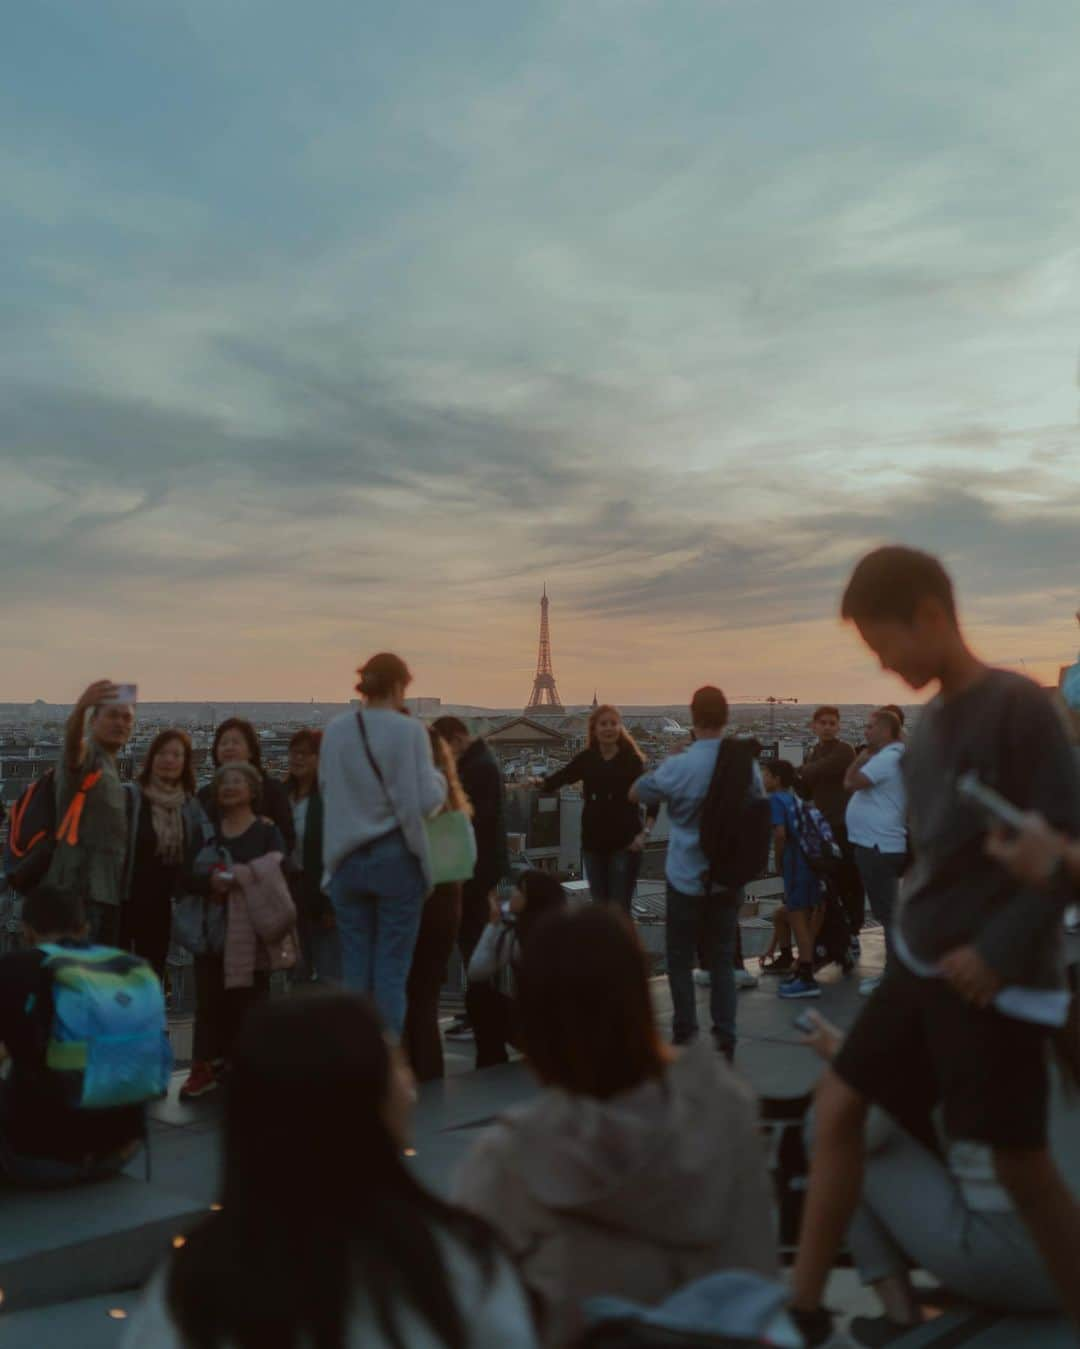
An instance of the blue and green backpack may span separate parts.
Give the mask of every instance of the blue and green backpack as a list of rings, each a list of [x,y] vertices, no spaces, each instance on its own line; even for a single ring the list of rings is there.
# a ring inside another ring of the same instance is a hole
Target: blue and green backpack
[[[173,1063],[167,1032],[166,1013],[162,987],[152,968],[138,956],[107,946],[41,944],[45,957],[42,967],[43,987],[39,998],[44,1036],[44,1064],[49,1082],[68,1108],[95,1110],[137,1105],[166,1095]]]

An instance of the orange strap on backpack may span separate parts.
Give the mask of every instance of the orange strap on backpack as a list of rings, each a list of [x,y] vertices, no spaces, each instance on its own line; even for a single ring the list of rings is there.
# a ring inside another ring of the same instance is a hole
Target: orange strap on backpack
[[[56,836],[58,842],[77,845],[79,841],[79,830],[88,792],[95,786],[102,776],[102,771],[98,770],[85,777],[73,798],[58,828]]]

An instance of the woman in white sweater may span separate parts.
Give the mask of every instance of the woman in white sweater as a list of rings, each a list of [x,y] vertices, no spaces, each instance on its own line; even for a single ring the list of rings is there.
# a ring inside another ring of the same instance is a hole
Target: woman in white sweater
[[[367,1002],[345,993],[314,993],[307,997],[275,1000],[252,1014],[238,1041],[226,1110],[222,1201],[179,1246],[153,1280],[129,1326],[123,1349],[505,1349],[536,1349],[530,1312],[518,1277],[487,1226],[422,1189],[403,1161],[415,1088],[398,1052],[390,1048]]]
[[[404,693],[412,677],[403,660],[386,652],[371,658],[359,671],[363,708],[336,718],[325,731],[318,775],[324,804],[324,878],[334,907],[341,942],[343,982],[347,987],[371,996],[389,1031],[400,1039],[406,1011],[406,984],[426,896],[433,887],[424,821],[442,808],[447,795],[447,781],[434,765],[429,736],[423,724],[404,714]]]

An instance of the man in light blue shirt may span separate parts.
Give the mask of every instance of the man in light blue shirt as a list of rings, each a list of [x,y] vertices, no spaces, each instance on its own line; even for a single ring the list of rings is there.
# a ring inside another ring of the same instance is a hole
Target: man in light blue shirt
[[[668,759],[638,780],[631,792],[631,799],[652,807],[667,802],[670,825],[667,865],[666,959],[674,1013],[673,1042],[684,1045],[697,1037],[698,1025],[693,972],[699,937],[704,948],[705,966],[711,974],[711,1009],[716,1046],[731,1059],[735,1046],[736,996],[734,961],[738,908],[737,894],[726,890],[707,895],[709,865],[701,846],[699,833],[701,814],[716,765],[721,738],[728,721],[728,703],[721,690],[707,685],[695,692],[691,706],[694,740],[687,750]]]

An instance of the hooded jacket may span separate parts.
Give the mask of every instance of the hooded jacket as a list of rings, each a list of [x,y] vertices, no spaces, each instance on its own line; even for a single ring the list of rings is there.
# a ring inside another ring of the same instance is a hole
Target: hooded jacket
[[[494,1224],[510,1247],[525,1281],[544,1311],[543,1336],[545,1345],[564,1345],[580,1331],[582,1301],[597,1295],[619,1295],[653,1306],[695,1278],[726,1268],[741,1268],[775,1278],[778,1260],[770,1189],[753,1093],[712,1048],[704,1045],[685,1051],[664,1076],[606,1101],[548,1088],[535,1100],[509,1112],[477,1142],[458,1177],[456,1200]]]

